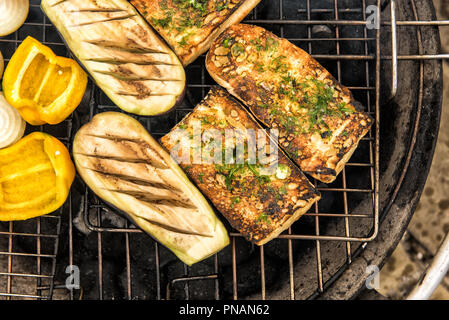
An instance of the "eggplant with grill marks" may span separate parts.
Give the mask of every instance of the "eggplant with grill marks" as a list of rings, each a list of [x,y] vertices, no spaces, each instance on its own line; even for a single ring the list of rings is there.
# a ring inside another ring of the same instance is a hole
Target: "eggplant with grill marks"
[[[139,115],[152,116],[167,112],[181,101],[185,90],[185,73],[182,65],[177,57],[127,1],[123,0],[43,0],[41,4],[43,10],[61,34],[73,53],[90,74],[97,84],[116,105],[125,111]]]
[[[218,220],[209,204],[167,152],[153,139],[138,121],[124,114],[113,112],[107,112],[95,116],[90,123],[83,126],[76,135],[73,144],[73,155],[78,172],[90,188],[101,198],[127,216],[131,221],[156,239],[176,254],[184,263],[191,265],[221,250],[229,244],[227,232],[222,223]]]

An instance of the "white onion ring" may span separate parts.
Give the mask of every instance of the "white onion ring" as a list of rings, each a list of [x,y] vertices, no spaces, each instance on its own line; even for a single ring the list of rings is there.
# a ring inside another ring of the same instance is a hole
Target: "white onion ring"
[[[0,0],[0,36],[5,36],[10,34],[14,32],[22,26],[26,19],[28,15],[29,9],[29,0]]]
[[[18,111],[7,102],[2,92],[0,92],[0,149],[7,147],[13,144],[22,138],[25,130],[26,125],[25,122],[20,115]]]

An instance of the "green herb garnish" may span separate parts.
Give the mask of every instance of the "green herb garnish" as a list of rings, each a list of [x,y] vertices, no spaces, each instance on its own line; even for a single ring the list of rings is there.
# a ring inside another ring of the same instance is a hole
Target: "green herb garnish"
[[[268,215],[264,212],[262,213],[261,213],[259,217],[256,220],[257,224],[259,222],[264,222],[268,224],[271,224],[271,219],[270,221],[269,215]]]
[[[165,18],[160,19],[152,18],[152,21],[153,25],[162,27],[163,28],[167,28],[172,22],[172,16],[170,15]]]
[[[264,65],[262,64],[257,64],[256,67],[256,71],[260,72],[264,72],[265,71],[264,69]]]
[[[225,48],[229,48],[230,46],[230,42],[231,38],[228,37],[223,40],[223,45]]]
[[[187,40],[188,36],[186,35],[187,36],[183,36],[181,40],[181,41],[178,42],[179,45],[183,47],[187,45]]]
[[[286,195],[288,193],[286,184],[282,185],[279,189],[279,194],[284,195]]]
[[[240,197],[236,196],[237,197],[233,197],[232,199],[231,206],[229,207],[233,208],[235,204],[237,204],[241,202],[241,201]]]
[[[218,11],[223,11],[221,10],[227,9],[229,1],[230,0],[226,0],[221,3],[218,3],[216,9]]]
[[[236,43],[232,46],[231,51],[232,55],[234,56],[238,56],[245,52],[245,50],[243,46],[239,43]]]

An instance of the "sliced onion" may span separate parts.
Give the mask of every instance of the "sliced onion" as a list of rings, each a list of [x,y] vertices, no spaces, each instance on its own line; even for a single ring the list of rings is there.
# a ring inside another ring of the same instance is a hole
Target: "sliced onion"
[[[0,149],[7,147],[13,144],[23,137],[26,125],[25,122],[20,115],[18,111],[7,102],[2,92],[0,92]]]
[[[29,0],[0,0],[0,36],[5,36],[10,34],[16,31],[19,27],[23,25],[28,15],[29,9]]]

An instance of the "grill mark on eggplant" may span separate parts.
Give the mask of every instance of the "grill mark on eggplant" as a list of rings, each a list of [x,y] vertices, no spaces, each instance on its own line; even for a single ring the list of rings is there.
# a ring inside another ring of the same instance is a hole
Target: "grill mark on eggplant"
[[[144,65],[161,66],[179,66],[171,63],[167,63],[160,61],[147,62],[143,62],[135,61],[137,62],[122,60],[107,59],[95,58],[90,58],[88,59],[84,59],[84,61],[89,61],[93,62],[109,64],[113,65],[132,64],[146,66]]]
[[[184,234],[195,235],[201,236],[212,237],[213,235],[209,233],[203,233],[190,230],[181,229],[173,227],[173,225],[169,225],[148,219],[145,217],[141,215],[135,214],[129,214],[131,215],[144,220],[148,222],[164,228],[171,231]],[[169,217],[173,217],[173,213],[171,212],[167,212],[167,211],[156,204],[152,202],[149,202],[144,200],[140,200],[136,198],[136,200],[137,200],[148,206],[162,216]],[[178,221],[183,219],[185,223],[185,220],[182,216],[178,216]],[[129,196],[133,197],[132,195]]]
[[[156,195],[143,191],[126,190],[118,189],[104,189],[111,192],[126,194],[133,197],[141,201],[142,201],[154,204],[163,204],[175,207],[187,208],[192,209],[197,208],[191,203],[177,199],[169,198]]]
[[[96,138],[98,138],[110,140],[115,142],[124,141],[132,142],[138,144],[142,144],[146,146],[149,145],[144,141],[139,139],[135,139],[131,138],[123,137],[112,135],[101,135],[97,134],[85,133],[84,135]]]
[[[174,225],[164,225],[168,228],[172,229],[177,230],[176,232],[184,233],[188,234],[204,236],[212,236],[212,235],[208,233],[204,233],[196,231],[191,230],[179,229],[175,227],[172,226]],[[157,211],[163,216],[173,216],[173,213],[166,210],[152,203],[147,202],[145,201],[141,201],[151,207],[153,210]],[[141,217],[140,215],[135,215],[153,223],[159,224],[165,226],[163,225],[165,224],[154,221],[155,222],[146,219],[145,217]],[[178,216],[178,221],[180,220],[184,222],[185,222],[185,220],[182,216]]]
[[[140,46],[136,44],[127,43],[127,46],[124,46],[119,43],[113,41],[101,40],[83,40],[82,42],[88,43],[94,45],[101,47],[110,49],[114,49],[131,53],[142,54],[164,54],[168,55],[169,53],[158,50],[156,50],[149,48]],[[130,39],[128,39],[128,41],[133,41]]]
[[[83,169],[89,170],[97,173],[104,176],[118,179],[138,185],[146,187],[153,187],[163,189],[179,193],[183,192],[181,190],[174,186],[169,184],[164,184],[156,182],[151,182],[141,179],[138,177],[130,176],[122,174],[117,174],[109,172],[91,168],[83,166]]]
[[[183,80],[177,79],[162,79],[147,77],[142,77],[129,75],[121,74],[116,72],[110,71],[92,70],[92,72],[111,76],[119,80],[124,81],[149,81],[170,82],[178,82]]]
[[[134,143],[140,146],[141,148],[150,149],[154,154],[157,158],[153,159],[149,159],[147,160],[153,161],[151,164],[155,167],[159,169],[169,169],[169,166],[162,157],[160,157],[159,153],[149,144],[142,140],[138,139],[129,138],[110,135],[102,135],[88,134],[84,134],[87,136],[103,139],[109,140],[115,142],[129,142]],[[115,160],[121,161],[120,159],[112,159]],[[155,160],[159,163],[154,163]]]
[[[149,223],[154,225],[165,229],[169,231],[182,234],[198,236],[207,237],[213,237],[213,235],[201,233],[185,230],[178,229],[170,226],[153,221],[149,220],[139,216],[135,216],[138,218],[146,221]]]
[[[77,153],[80,155],[92,158],[107,160],[113,160],[126,163],[134,163],[138,164],[139,163],[143,164],[147,164],[159,169],[168,169],[168,167],[161,167],[156,164],[150,159],[143,159],[127,158],[123,158],[116,156],[93,155],[92,154]]]
[[[77,24],[67,26],[70,28],[73,27],[79,27],[91,25],[93,24],[107,22],[112,21],[116,21],[125,20],[133,17],[137,15],[135,14],[127,14],[127,15],[119,17],[102,19],[102,20],[93,21]]]
[[[137,93],[118,92],[113,92],[116,94],[124,96],[131,96],[140,97],[141,95]],[[151,93],[146,96],[174,96],[177,94],[167,93]]]
[[[97,8],[99,9],[92,8],[88,8],[82,9],[83,8],[76,10],[68,10],[65,12],[74,13],[81,13],[85,12],[90,13],[88,12],[95,13],[108,13],[123,12],[127,12],[127,11],[122,9],[108,8]],[[64,0],[62,1],[66,1],[68,0]]]

